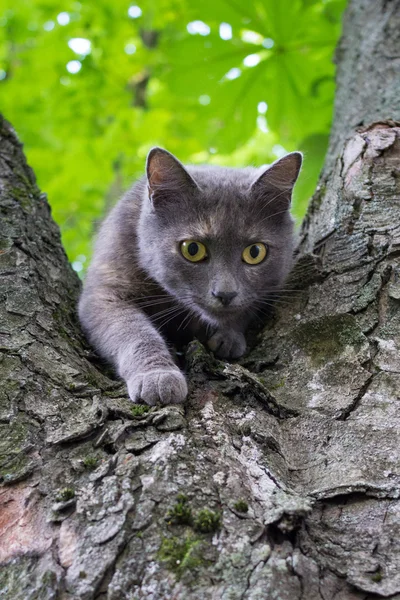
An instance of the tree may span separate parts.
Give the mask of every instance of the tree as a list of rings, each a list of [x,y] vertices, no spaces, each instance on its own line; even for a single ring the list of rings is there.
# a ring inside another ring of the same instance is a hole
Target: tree
[[[1,463],[0,590],[5,598],[125,599],[132,598],[367,600],[400,597],[399,496],[399,350],[400,338],[399,243],[400,143],[398,78],[397,71],[400,24],[400,0],[350,0],[337,53],[338,81],[335,118],[325,167],[302,229],[296,296],[264,330],[257,345],[239,365],[217,362],[196,341],[189,346],[186,357],[191,393],[186,407],[131,407],[121,383],[112,379],[86,346],[74,317],[78,283],[62,251],[57,229],[10,126],[2,120],[0,140],[2,301],[1,305]]]
[[[331,59],[341,28],[341,15],[347,0],[264,0],[255,4],[226,0],[137,0],[98,0],[90,2],[47,0],[3,0],[4,9],[0,19],[0,94],[2,111],[13,124],[24,142],[29,164],[34,168],[39,185],[48,192],[55,220],[60,225],[64,246],[74,268],[82,273],[90,254],[93,225],[142,171],[146,155],[152,146],[166,147],[185,163],[213,163],[233,166],[269,164],[288,150],[306,151],[307,161],[296,187],[293,212],[300,221],[304,215],[307,203],[314,190],[327,146],[332,113],[334,89],[334,66]]]

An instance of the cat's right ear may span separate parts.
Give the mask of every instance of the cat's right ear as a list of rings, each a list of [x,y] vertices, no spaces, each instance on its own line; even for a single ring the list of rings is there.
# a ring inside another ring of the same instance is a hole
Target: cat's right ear
[[[146,169],[148,185],[148,191],[149,197],[155,207],[161,203],[173,200],[181,194],[186,192],[191,189],[196,189],[197,185],[181,163],[169,152],[159,147],[156,147],[150,150],[147,159]]]
[[[277,160],[262,173],[251,186],[251,192],[264,206],[274,212],[278,210],[277,215],[282,213],[290,207],[292,191],[299,174],[301,168],[303,155],[299,152],[292,152],[282,158]]]

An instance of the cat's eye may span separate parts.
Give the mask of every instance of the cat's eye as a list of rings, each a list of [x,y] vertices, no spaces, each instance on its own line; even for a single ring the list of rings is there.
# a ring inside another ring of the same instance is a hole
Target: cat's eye
[[[262,262],[266,258],[267,254],[267,248],[265,244],[261,243],[256,243],[250,245],[245,248],[242,254],[242,258],[244,262],[250,265],[256,265]]]
[[[184,240],[180,245],[180,249],[182,254],[184,258],[192,262],[199,262],[204,260],[208,257],[207,250],[206,246],[200,242],[193,240]]]

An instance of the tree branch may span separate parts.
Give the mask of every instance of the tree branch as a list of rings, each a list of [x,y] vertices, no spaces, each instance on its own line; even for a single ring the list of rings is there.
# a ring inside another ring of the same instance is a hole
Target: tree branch
[[[59,235],[11,128],[2,120],[0,131],[0,173],[1,191],[0,270],[1,294],[0,315],[1,373],[0,410],[1,447],[0,592],[10,598],[116,599],[141,598],[350,600],[396,597],[400,592],[399,504],[400,378],[399,256],[400,130],[396,123],[399,96],[396,87],[394,47],[400,31],[398,0],[351,0],[345,21],[344,36],[338,51],[338,90],[335,122],[326,167],[303,227],[295,295],[263,332],[257,345],[241,363],[233,366],[216,360],[196,341],[189,346],[186,357],[190,396],[186,406],[139,408],[128,401],[123,384],[109,377],[84,342],[76,322],[75,305],[79,284],[61,248]]]

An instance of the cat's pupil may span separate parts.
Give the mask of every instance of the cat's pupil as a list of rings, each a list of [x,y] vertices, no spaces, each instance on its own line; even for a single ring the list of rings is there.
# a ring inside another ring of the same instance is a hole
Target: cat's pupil
[[[191,242],[188,247],[187,249],[188,253],[192,256],[195,256],[198,252],[199,248],[197,243],[193,242]]]
[[[253,245],[250,249],[250,256],[254,259],[256,259],[258,256],[260,252],[259,248],[257,245]]]

